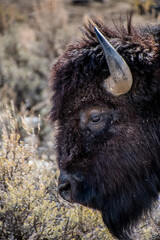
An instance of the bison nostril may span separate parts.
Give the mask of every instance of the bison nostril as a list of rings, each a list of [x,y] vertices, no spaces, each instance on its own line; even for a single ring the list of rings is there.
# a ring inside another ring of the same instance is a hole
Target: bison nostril
[[[62,190],[63,191],[67,191],[71,189],[71,186],[69,182],[64,182],[66,183],[62,183],[58,186],[58,190],[61,195]]]
[[[74,202],[73,201],[71,198],[71,185],[69,181],[68,181],[64,183],[61,183],[58,187],[59,194],[66,200],[70,202]]]

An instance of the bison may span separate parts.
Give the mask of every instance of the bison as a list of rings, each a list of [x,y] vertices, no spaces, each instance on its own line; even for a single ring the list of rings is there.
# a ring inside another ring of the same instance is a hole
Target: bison
[[[57,159],[60,173],[58,190],[60,194],[65,200],[83,205],[101,211],[104,222],[114,236],[120,239],[130,239],[130,232],[133,226],[143,214],[147,214],[157,199],[160,188],[160,25],[134,28],[130,17],[127,22],[127,26],[119,22],[112,28],[97,20],[91,21],[83,27],[83,35],[82,39],[70,45],[51,69],[51,83],[53,93],[51,115],[51,121],[57,123],[58,128],[56,137],[57,147]]]

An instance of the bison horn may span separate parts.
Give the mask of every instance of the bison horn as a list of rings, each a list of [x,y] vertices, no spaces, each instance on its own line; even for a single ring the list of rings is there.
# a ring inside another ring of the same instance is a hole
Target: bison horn
[[[104,82],[104,86],[106,90],[110,92],[114,95],[117,96],[127,93],[130,89],[132,85],[133,80],[132,78],[132,74],[126,62],[125,61],[116,50],[107,40],[97,28],[95,28],[95,32],[99,42],[103,49],[108,66],[110,73],[110,77],[105,80]]]

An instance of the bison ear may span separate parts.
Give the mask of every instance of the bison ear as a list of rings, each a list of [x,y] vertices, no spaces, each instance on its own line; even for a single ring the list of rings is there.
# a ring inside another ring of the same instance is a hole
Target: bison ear
[[[104,86],[107,91],[112,93],[113,95],[118,96],[124,94],[128,92],[132,86],[133,81],[132,74],[126,62],[125,61],[116,50],[108,41],[97,28],[95,28],[95,32],[98,40],[103,49],[108,66],[110,73],[110,77],[105,80],[104,82]]]

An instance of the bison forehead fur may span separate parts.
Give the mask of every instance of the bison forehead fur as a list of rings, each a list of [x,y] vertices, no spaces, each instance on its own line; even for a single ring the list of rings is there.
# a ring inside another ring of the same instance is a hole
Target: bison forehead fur
[[[160,188],[160,71],[160,26],[150,27],[136,30],[132,27],[130,19],[126,28],[121,25],[115,30],[107,28],[104,24],[97,21],[93,24],[89,23],[85,28],[84,33],[84,38],[78,42],[69,46],[62,57],[61,56],[57,62],[53,67],[51,73],[51,80],[53,92],[51,116],[52,123],[57,121],[58,125],[57,144],[57,157],[60,170],[59,190],[61,195],[68,201],[76,202],[81,204],[101,211],[105,223],[113,234],[120,239],[129,239],[127,233],[132,225],[137,221],[142,214],[147,212],[151,207],[152,203],[157,199]],[[118,97],[106,91],[103,85],[104,80],[109,77],[109,71],[103,51],[94,33],[93,25],[96,25],[103,34],[126,61],[132,73],[133,79],[133,84],[130,91]]]

